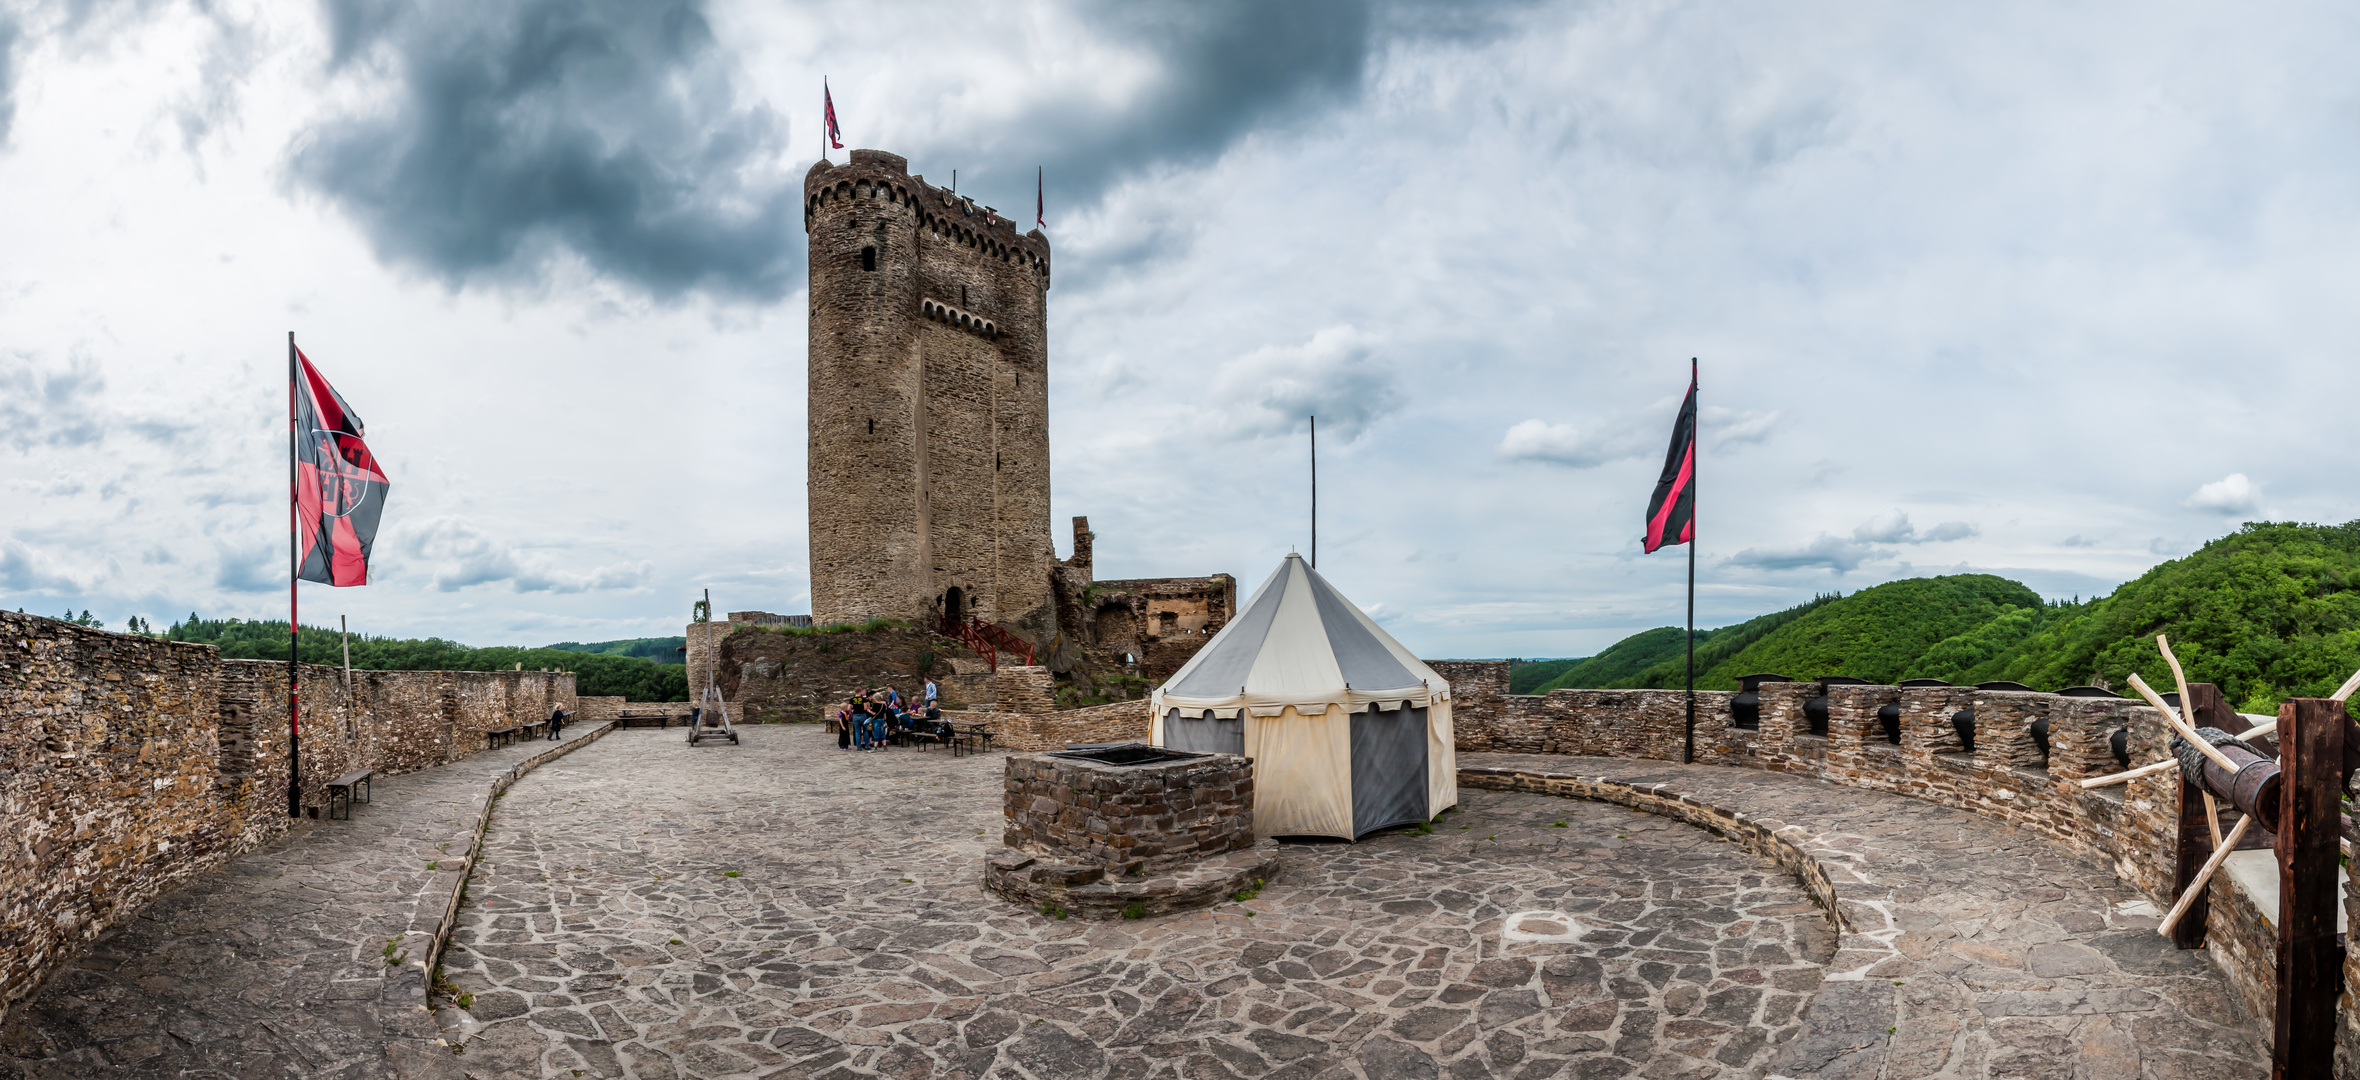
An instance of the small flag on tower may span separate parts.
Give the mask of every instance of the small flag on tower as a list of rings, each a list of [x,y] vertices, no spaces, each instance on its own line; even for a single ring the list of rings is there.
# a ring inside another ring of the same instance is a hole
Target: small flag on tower
[[[823,78],[823,96],[825,131],[831,148],[843,148],[837,116],[832,101],[832,94]]]
[[[1037,167],[1036,188],[1036,225],[1045,229],[1045,167]]]
[[[1644,552],[1651,553],[1664,546],[1690,543],[1693,539],[1694,492],[1697,408],[1697,382],[1692,366],[1692,381],[1677,418],[1666,460],[1647,511]]]

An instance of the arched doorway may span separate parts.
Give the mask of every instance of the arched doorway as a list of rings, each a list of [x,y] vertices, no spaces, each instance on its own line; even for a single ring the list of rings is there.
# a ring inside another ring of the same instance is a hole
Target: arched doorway
[[[953,585],[947,590],[944,600],[944,616],[946,625],[953,625],[965,621],[965,598],[962,588]]]

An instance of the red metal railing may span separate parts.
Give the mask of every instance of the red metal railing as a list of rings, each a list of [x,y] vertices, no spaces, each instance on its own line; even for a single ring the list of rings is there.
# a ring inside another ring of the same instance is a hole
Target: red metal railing
[[[992,671],[996,672],[998,655],[1004,651],[1013,657],[1021,656],[1024,666],[1035,664],[1034,648],[1031,643],[997,625],[974,618],[956,619],[945,617],[939,629],[944,636],[953,637],[987,661]]]

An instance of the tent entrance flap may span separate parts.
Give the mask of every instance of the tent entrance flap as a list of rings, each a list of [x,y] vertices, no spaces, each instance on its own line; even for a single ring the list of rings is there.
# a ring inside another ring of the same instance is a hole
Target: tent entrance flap
[[[1167,710],[1163,725],[1164,745],[1171,749],[1200,753],[1245,755],[1245,726],[1242,709],[1236,717],[1226,719],[1206,719],[1201,709],[1192,716],[1178,709]]]
[[[1427,708],[1401,708],[1390,712],[1371,710],[1350,716],[1350,734],[1353,829],[1355,838],[1383,828],[1429,820]]]

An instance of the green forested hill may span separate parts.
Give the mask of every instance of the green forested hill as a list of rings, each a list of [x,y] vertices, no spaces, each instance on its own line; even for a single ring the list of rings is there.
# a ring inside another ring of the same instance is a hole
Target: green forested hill
[[[2132,671],[2164,687],[2171,678],[2152,639],[2167,633],[2191,680],[2216,683],[2244,711],[2271,712],[2282,697],[2326,695],[2360,666],[2360,521],[2339,526],[2254,522],[2184,558],[2161,564],[2104,598],[2080,603],[2047,603],[2019,583],[1987,574],[1899,580],[1698,635],[1699,688],[1732,690],[1739,675],[1768,671],[1800,678],[1845,674],[1883,683],[1926,677],[1966,683],[2006,679],[2045,689],[2088,683],[2096,676],[2121,689]],[[1682,684],[1679,628],[1659,628],[1633,636],[1566,671],[1537,692],[1560,687],[1674,687]]]
[[[352,666],[357,669],[479,671],[546,668],[576,672],[578,693],[593,696],[622,696],[634,701],[687,701],[685,666],[661,663],[642,658],[561,650],[506,647],[474,648],[442,639],[403,639],[355,635],[350,638]],[[225,659],[285,659],[288,651],[288,624],[265,620],[203,620],[193,613],[186,622],[173,624],[163,636],[173,640],[214,644]],[[299,658],[306,663],[340,666],[343,657],[339,632],[331,628],[303,627],[298,640]]]
[[[2271,712],[2283,697],[2327,696],[2360,664],[2360,521],[2337,526],[2254,522],[2187,557],[2160,565],[2106,597],[2073,610],[2072,617],[2050,621],[2003,653],[1973,668],[1967,677],[2011,679],[2044,688],[2086,681],[2096,671],[2120,687],[2134,669],[2157,686],[2167,686],[2170,675],[2152,638],[2166,633],[2191,680],[2216,683],[2244,711]]]
[[[562,642],[544,646],[552,650],[644,658],[658,663],[685,664],[685,654],[682,648],[687,643],[684,636],[628,639],[592,643]]]

